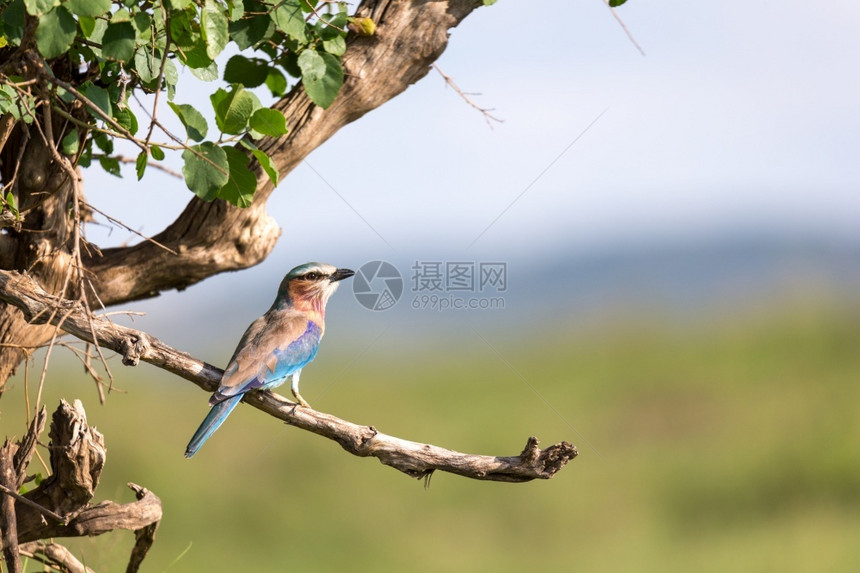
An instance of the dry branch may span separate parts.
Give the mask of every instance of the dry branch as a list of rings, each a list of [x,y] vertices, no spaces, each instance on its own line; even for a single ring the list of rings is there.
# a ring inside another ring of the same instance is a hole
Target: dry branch
[[[2,544],[3,554],[7,569],[11,573],[17,573],[21,571],[21,566],[18,542],[17,522],[14,497],[8,495],[0,495],[0,529],[1,533],[0,540]],[[17,452],[18,446],[7,439],[0,450],[0,483],[5,489],[17,491],[17,477],[13,462],[13,458]]]
[[[289,424],[335,441],[352,454],[363,457],[370,456],[413,477],[425,477],[438,470],[476,479],[515,482],[550,478],[578,454],[575,447],[565,441],[540,451],[536,438],[530,437],[522,453],[515,456],[501,457],[464,454],[432,445],[408,441],[378,432],[374,427],[356,424],[309,408],[304,408],[272,392],[248,392],[245,402]],[[124,364],[135,365],[142,360],[188,380],[209,392],[216,390],[221,377],[222,370],[174,349],[146,333],[111,323],[106,318],[89,316],[78,302],[60,300],[43,291],[31,278],[18,273],[0,270],[0,299],[18,307],[29,321],[36,323],[64,316],[63,330],[85,341],[98,344],[122,355]],[[90,332],[95,332],[99,340],[93,340]],[[60,311],[50,313],[55,307]]]
[[[56,570],[68,573],[94,573],[93,570],[83,564],[65,547],[56,543],[39,541],[22,544],[19,548],[21,554],[40,562]]]
[[[52,474],[23,496],[1,495],[4,507],[12,502],[15,520],[3,520],[4,546],[8,568],[17,572],[14,563],[20,542],[27,555],[41,555],[45,559],[65,564],[67,570],[84,570],[63,548],[50,544],[33,544],[38,540],[56,537],[94,536],[120,529],[134,531],[136,540],[127,569],[132,572],[137,571],[152,542],[162,515],[161,501],[151,492],[134,484],[128,484],[138,500],[124,505],[110,501],[90,505],[104,465],[105,449],[103,436],[88,425],[82,405],[77,400],[73,406],[62,400],[52,418],[49,446]],[[16,465],[4,473],[4,484],[16,491],[21,487],[35,442],[44,424],[46,414],[43,408],[20,444],[12,444],[11,455],[5,457],[9,444],[0,453],[0,467],[5,468],[4,460],[14,460]]]

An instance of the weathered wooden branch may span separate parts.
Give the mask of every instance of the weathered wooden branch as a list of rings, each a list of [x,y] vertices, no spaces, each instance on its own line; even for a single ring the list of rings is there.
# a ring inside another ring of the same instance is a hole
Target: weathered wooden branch
[[[19,547],[20,553],[32,559],[45,564],[57,570],[69,573],[95,573],[92,569],[86,566],[82,563],[65,547],[56,543],[50,542],[37,541],[23,544]]]
[[[15,499],[11,496],[0,493],[0,538],[2,544],[3,556],[9,573],[17,573],[21,571],[15,504]],[[0,482],[5,490],[17,491],[17,473],[14,468],[13,459],[19,447],[7,439],[0,449]]]
[[[304,408],[272,392],[249,392],[245,398],[245,402],[289,424],[335,441],[353,455],[375,457],[382,463],[414,477],[425,477],[438,470],[476,479],[513,482],[550,478],[578,454],[575,447],[565,441],[540,451],[537,438],[529,438],[525,448],[518,456],[500,457],[466,454],[431,445],[408,441],[381,433],[371,426],[360,425],[308,408]],[[104,317],[89,317],[78,303],[60,300],[43,291],[34,280],[18,273],[0,270],[0,299],[18,307],[29,321],[36,323],[50,320],[55,323],[64,316],[63,330],[85,341],[98,344],[122,355],[124,364],[135,365],[141,360],[157,366],[194,383],[206,391],[212,392],[218,387],[222,370],[174,349],[147,333],[111,323]],[[93,330],[98,337],[98,341],[91,339]]]
[[[88,425],[83,407],[78,401],[72,406],[63,400],[54,413],[51,424],[49,449],[52,474],[22,497],[0,493],[0,501],[5,506],[12,502],[15,520],[2,522],[7,565],[10,571],[20,571],[20,562],[16,563],[20,543],[27,555],[37,553],[55,562],[65,562],[68,570],[85,570],[62,547],[51,544],[32,544],[39,540],[57,537],[93,536],[120,529],[134,531],[136,540],[127,569],[130,573],[137,571],[152,542],[162,515],[161,501],[152,492],[134,484],[128,484],[135,494],[138,501],[120,505],[111,501],[90,505],[104,465],[105,449],[103,436]],[[21,487],[36,439],[44,425],[46,414],[44,407],[20,443],[0,450],[0,466],[4,466],[3,459],[14,460],[14,466],[4,474],[8,479],[3,483],[15,491]]]

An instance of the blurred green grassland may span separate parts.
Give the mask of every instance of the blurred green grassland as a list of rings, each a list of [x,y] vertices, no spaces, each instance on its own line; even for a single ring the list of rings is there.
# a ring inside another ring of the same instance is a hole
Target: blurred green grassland
[[[477,337],[417,344],[408,352],[387,353],[385,337],[361,355],[362,346],[326,345],[323,357],[303,372],[303,395],[319,409],[397,436],[473,453],[513,455],[535,434],[545,446],[565,439],[577,445],[581,454],[551,481],[522,484],[483,483],[444,474],[434,474],[429,488],[372,460],[349,456],[332,442],[286,426],[244,405],[192,461],[182,458],[184,444],[206,412],[206,395],[194,386],[146,365],[130,369],[111,359],[118,391],[101,407],[92,384],[72,358],[57,355],[45,385],[44,401],[52,410],[60,398],[83,398],[91,423],[105,434],[109,453],[97,498],[130,502],[129,480],[152,489],[163,500],[165,517],[143,571],[523,571],[575,570],[592,571],[860,571],[860,375],[860,307],[817,301],[674,324],[648,313],[598,324],[532,330],[521,338],[497,340],[492,329],[482,333],[517,372]],[[99,572],[123,569],[134,537],[126,531],[71,542],[67,544]],[[2,399],[2,433],[21,436],[25,427],[23,367]],[[34,397],[39,365],[30,367],[30,394]]]

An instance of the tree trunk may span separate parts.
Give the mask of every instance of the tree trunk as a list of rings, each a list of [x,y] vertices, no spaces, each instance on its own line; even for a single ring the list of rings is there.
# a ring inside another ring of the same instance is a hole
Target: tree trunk
[[[0,237],[0,261],[4,268],[28,273],[39,282],[46,291],[56,295],[73,296],[76,283],[69,274],[71,260],[69,244],[74,228],[74,221],[70,214],[70,206],[75,194],[75,185],[71,178],[53,159],[51,151],[41,137],[31,135],[37,130],[19,123],[11,133],[0,155],[2,159],[2,180],[7,183],[17,177],[13,190],[22,218],[21,224],[4,228]],[[56,330],[53,326],[30,326],[17,308],[0,303],[0,340],[3,346],[0,356],[0,395],[4,388],[6,379],[13,373],[16,366],[34,349],[48,342]]]

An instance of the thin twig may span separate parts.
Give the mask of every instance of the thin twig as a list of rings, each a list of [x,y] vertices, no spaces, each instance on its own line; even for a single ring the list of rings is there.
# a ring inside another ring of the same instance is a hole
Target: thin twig
[[[609,9],[615,19],[625,33],[629,40],[640,53],[643,57],[646,55],[642,47],[638,43],[633,36],[631,32],[621,18],[617,12],[613,7],[609,5],[609,0],[602,0]]]
[[[164,77],[164,73],[168,59],[167,54],[170,48],[171,41],[170,24],[170,16],[163,3],[161,3],[164,21],[164,28],[166,32],[166,40],[165,47],[162,52],[162,60],[156,84],[150,124],[144,143],[147,149],[150,143],[151,138],[156,125],[156,117],[159,100],[162,89]]]
[[[493,108],[484,108],[476,104],[468,95],[481,95],[479,94],[468,94],[461,90],[451,77],[442,71],[438,64],[432,63],[433,67],[442,77],[449,86],[469,105],[480,112],[484,117],[488,125],[492,128],[492,121],[502,123],[505,121],[492,115],[491,112],[496,110]]]
[[[183,179],[183,175],[180,173],[156,161],[147,161],[147,165],[160,170],[178,179]],[[136,164],[137,159],[121,155],[114,155],[109,157],[111,157],[122,163],[131,164]],[[94,159],[99,154],[93,154]]]
[[[141,238],[174,255],[178,254],[177,252],[162,244],[152,238],[145,235],[131,228],[120,221],[109,215],[99,209],[88,203],[84,204],[90,209],[103,216],[111,222],[124,228],[128,231],[137,235]]]
[[[53,519],[59,523],[66,524],[68,523],[68,518],[61,516],[54,512],[11,490],[3,484],[0,484],[0,491],[12,497],[19,502],[34,508],[41,513]]]
[[[146,145],[138,140],[138,139],[109,115],[70,84],[53,76],[46,75],[47,80],[52,83],[67,90],[84,104],[98,115],[124,138],[132,142],[144,151],[147,149]]]

